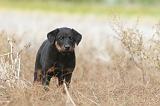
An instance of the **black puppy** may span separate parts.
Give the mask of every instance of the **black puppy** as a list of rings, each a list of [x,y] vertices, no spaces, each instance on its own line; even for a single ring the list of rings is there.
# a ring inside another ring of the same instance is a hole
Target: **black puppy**
[[[48,33],[47,36],[48,39],[44,41],[40,48],[39,49],[36,58],[35,66],[34,79],[34,83],[35,81],[40,82],[42,82],[43,85],[49,85],[50,79],[51,81],[52,76],[58,77],[58,81],[59,85],[62,85],[64,80],[68,88],[71,80],[72,74],[72,73],[75,67],[75,51],[74,53],[75,44],[77,44],[78,45],[81,40],[82,37],[80,33],[79,33],[73,29],[68,28],[64,27],[65,28],[58,28]]]

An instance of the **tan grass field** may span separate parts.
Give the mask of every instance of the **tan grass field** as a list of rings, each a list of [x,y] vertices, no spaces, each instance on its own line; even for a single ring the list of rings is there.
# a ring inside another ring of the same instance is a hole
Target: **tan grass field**
[[[113,28],[117,34],[117,46],[113,45],[112,41],[106,40],[106,45],[102,45],[105,47],[104,53],[108,54],[110,58],[109,61],[105,61],[102,59],[96,57],[96,49],[90,42],[87,46],[79,48],[76,52],[77,58],[77,62],[75,70],[73,76],[69,92],[73,100],[77,106],[143,106],[160,106],[160,37],[160,24],[156,25],[155,30],[152,38],[146,41],[143,36],[137,28],[132,29],[126,28],[125,29],[116,23],[115,22]],[[52,78],[51,85],[49,86],[50,90],[48,92],[44,90],[42,86],[38,85],[33,85],[33,79],[34,65],[36,52],[38,48],[34,48],[30,47],[30,44],[26,44],[23,48],[18,48],[19,43],[24,39],[16,37],[8,39],[5,31],[0,33],[0,99],[0,106],[64,106],[68,106],[72,105],[67,98],[66,94],[63,93],[63,87],[57,87],[57,82],[56,78]]]

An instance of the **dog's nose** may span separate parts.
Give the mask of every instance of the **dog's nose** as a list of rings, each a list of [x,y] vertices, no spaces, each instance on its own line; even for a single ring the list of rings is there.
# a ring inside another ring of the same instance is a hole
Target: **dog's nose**
[[[65,49],[65,50],[69,50],[70,48],[70,46],[68,45],[64,45]]]

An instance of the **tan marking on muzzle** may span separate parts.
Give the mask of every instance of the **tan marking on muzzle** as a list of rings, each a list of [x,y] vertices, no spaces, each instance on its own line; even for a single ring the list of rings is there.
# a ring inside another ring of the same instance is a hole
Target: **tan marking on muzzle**
[[[57,42],[56,40],[55,45],[58,50],[58,51],[62,51],[61,47],[60,47]]]

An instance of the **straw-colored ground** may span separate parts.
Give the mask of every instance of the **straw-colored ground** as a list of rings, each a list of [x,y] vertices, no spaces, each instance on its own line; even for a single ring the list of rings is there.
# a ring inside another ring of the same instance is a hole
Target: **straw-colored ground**
[[[106,40],[106,45],[102,45],[106,48],[103,52],[109,55],[110,60],[106,61],[102,60],[104,59],[97,58],[96,49],[90,42],[83,48],[76,50],[77,60],[76,68],[74,72],[71,84],[69,91],[72,98],[77,106],[92,106],[96,105],[103,106],[159,106],[160,104],[160,54],[160,43],[159,39],[160,33],[160,26],[157,24],[153,38],[148,41],[144,40],[142,34],[138,30],[134,29],[124,29],[119,25],[115,23],[115,27],[114,25],[113,28],[117,34],[118,41],[116,45],[111,42],[112,41]],[[1,32],[0,35],[0,76],[0,105],[3,106],[61,106],[67,105],[68,106],[72,105],[67,101],[67,97],[63,92],[62,88],[57,87],[57,81],[54,77],[51,82],[50,89],[47,93],[42,86],[32,84],[33,80],[34,64],[36,52],[38,48],[29,47],[31,44],[27,44],[22,48],[18,48],[17,46],[23,39],[15,37],[12,41],[6,38],[7,34],[5,32]],[[10,47],[13,43],[13,53]],[[11,52],[14,54],[5,54]]]

